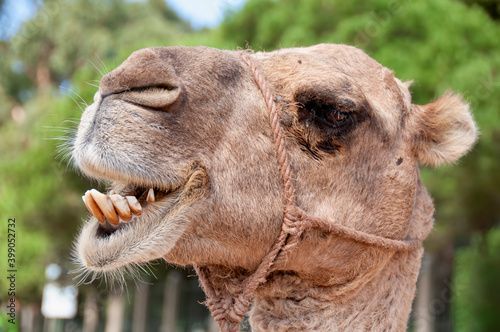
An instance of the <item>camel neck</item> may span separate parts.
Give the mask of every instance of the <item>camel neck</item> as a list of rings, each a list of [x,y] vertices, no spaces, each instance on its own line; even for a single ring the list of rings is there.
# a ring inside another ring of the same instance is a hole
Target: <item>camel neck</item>
[[[293,287],[297,290],[304,289],[303,293],[297,291],[289,296],[282,296],[288,292],[278,289],[283,280],[276,280],[258,294],[254,300],[250,315],[250,321],[253,331],[393,331],[406,331],[411,305],[415,295],[416,285],[423,249],[404,252],[395,252],[382,270],[372,279],[361,287],[339,295],[337,290],[326,287],[313,287],[305,281],[295,280]],[[283,276],[285,283],[293,282],[291,276]],[[302,288],[300,283],[305,283]]]
[[[405,240],[391,240],[334,224],[327,224],[321,219],[310,217],[301,220],[328,226],[329,237],[321,239],[316,236],[303,236],[300,241],[287,242],[268,271],[265,278],[259,279],[263,275],[245,269],[216,265],[196,269],[208,296],[207,304],[224,331],[235,331],[248,308],[247,295],[249,281],[255,281],[255,276],[259,276],[257,288],[251,289],[253,304],[249,315],[252,331],[405,331],[415,291],[423,250],[420,244],[432,227],[433,203],[422,183],[418,181],[415,205]],[[211,281],[208,288],[203,281]],[[318,232],[313,229],[309,232]]]

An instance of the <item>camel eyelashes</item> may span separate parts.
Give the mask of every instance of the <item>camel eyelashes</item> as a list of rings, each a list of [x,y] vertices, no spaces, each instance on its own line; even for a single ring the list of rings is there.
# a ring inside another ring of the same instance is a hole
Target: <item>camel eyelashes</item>
[[[350,113],[340,111],[335,107],[330,105],[326,105],[328,106],[315,109],[315,117],[329,125],[336,128],[339,128],[345,125],[350,119]]]
[[[326,104],[317,100],[310,100],[299,105],[299,120],[304,121],[307,128],[313,123],[323,131],[327,133],[335,134],[336,136],[341,135],[349,129],[352,128],[352,124],[354,124],[354,115],[343,108],[338,107],[336,104]]]

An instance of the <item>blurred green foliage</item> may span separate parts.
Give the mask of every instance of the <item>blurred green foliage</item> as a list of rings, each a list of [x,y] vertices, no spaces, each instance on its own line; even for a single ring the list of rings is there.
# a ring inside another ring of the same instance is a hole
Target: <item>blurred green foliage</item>
[[[453,286],[454,299],[453,304],[456,330],[460,332],[477,331],[497,331],[499,324],[500,302],[500,287],[498,286],[500,273],[500,228],[497,227],[489,231],[485,237],[475,236],[470,247],[460,249],[456,255],[456,269]]]
[[[19,285],[24,300],[39,299],[45,266],[50,262],[67,263],[72,240],[85,210],[80,198],[83,192],[95,183],[89,184],[67,164],[68,147],[58,150],[75,129],[83,107],[90,102],[102,75],[117,66],[134,50],[145,46],[202,45],[233,49],[249,45],[256,50],[271,50],[282,47],[306,46],[324,42],[350,44],[360,47],[379,62],[395,71],[396,76],[404,80],[413,80],[412,91],[414,103],[423,104],[436,98],[449,88],[461,93],[469,101],[481,133],[480,140],[472,152],[455,165],[422,171],[423,180],[436,201],[436,226],[426,244],[427,249],[437,251],[446,246],[467,246],[472,236],[480,238],[493,226],[499,224],[500,208],[500,39],[500,27],[498,19],[498,1],[410,0],[341,1],[333,0],[249,0],[241,10],[229,13],[220,28],[195,32],[160,0],[133,2],[121,0],[45,0],[34,17],[26,22],[12,40],[0,42],[0,209],[6,217],[15,217],[17,221]],[[476,275],[474,283],[469,277],[474,270],[485,269],[500,255],[499,249],[486,256],[484,266],[480,258],[485,253],[477,249],[481,240],[475,240],[471,249],[460,253],[457,266],[457,282],[475,287],[482,281]],[[466,303],[475,301],[470,292],[459,292],[456,313],[462,313]],[[0,232],[0,240],[4,240],[5,232]],[[0,288],[4,288],[5,280],[0,280]]]
[[[475,6],[474,5],[482,7],[489,14],[492,19],[499,20],[500,18],[500,1],[498,0],[465,0],[463,1],[469,5]]]

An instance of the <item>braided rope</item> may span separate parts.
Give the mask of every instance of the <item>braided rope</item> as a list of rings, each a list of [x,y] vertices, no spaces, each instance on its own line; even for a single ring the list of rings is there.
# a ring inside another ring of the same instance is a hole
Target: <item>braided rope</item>
[[[355,229],[344,226],[340,224],[327,221],[323,219],[308,216],[303,219],[309,224],[305,227],[306,229],[315,228],[338,235],[343,238],[371,246],[374,246],[391,250],[400,251],[408,251],[417,249],[422,246],[422,240],[418,239],[402,240],[396,240],[383,237],[359,231]]]
[[[250,68],[253,74],[255,80],[264,97],[269,112],[269,116],[271,127],[273,134],[281,171],[285,187],[285,194],[288,206],[295,206],[295,197],[294,188],[291,175],[291,168],[285,148],[285,141],[281,126],[280,120],[273,94],[267,83],[266,78],[262,75],[255,62],[251,60],[246,51],[240,53],[245,62]]]
[[[210,280],[210,274],[208,268],[195,265],[194,267],[199,277],[201,285],[207,297],[206,303],[222,332],[234,332],[239,331],[239,325],[243,320],[249,306],[250,301],[259,285],[265,282],[271,268],[276,261],[280,252],[287,251],[298,243],[300,236],[306,229],[315,228],[338,235],[343,238],[355,241],[360,243],[398,251],[404,250],[408,251],[416,249],[422,246],[422,240],[418,239],[410,240],[394,240],[363,232],[318,218],[307,216],[303,210],[296,206],[295,191],[293,184],[291,167],[285,145],[285,139],[281,127],[280,119],[272,91],[254,61],[244,51],[239,53],[252,72],[255,82],[263,94],[269,113],[269,119],[277,152],[280,169],[284,183],[284,192],[286,201],[281,232],[273,245],[254,272],[242,282],[239,294],[232,295],[227,292],[216,291]]]

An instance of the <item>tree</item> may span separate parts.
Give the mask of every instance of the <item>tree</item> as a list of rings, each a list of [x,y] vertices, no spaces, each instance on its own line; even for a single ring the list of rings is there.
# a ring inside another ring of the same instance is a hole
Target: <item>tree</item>
[[[82,192],[94,185],[87,182],[68,165],[71,141],[81,114],[80,108],[91,102],[97,83],[103,74],[123,60],[135,49],[146,46],[178,43],[178,39],[190,32],[189,25],[180,19],[162,1],[134,2],[115,0],[79,0],[75,1],[47,0],[42,4],[34,18],[26,22],[12,40],[0,43],[0,139],[0,210],[6,218],[16,218],[17,245],[16,250],[16,262],[19,273],[16,296],[21,300],[33,301],[39,299],[44,281],[43,271],[48,263],[60,263],[69,269],[71,247],[81,220],[87,213],[81,199]],[[6,289],[8,279],[1,278],[0,289]],[[2,259],[0,263],[1,270],[6,271],[6,261]],[[1,243],[5,243],[6,232],[0,232]],[[6,298],[8,293],[1,293],[0,300]],[[61,84],[70,91],[57,88]]]
[[[500,318],[498,314],[500,311],[500,287],[498,287],[498,277],[500,274],[500,228],[493,228],[484,236],[475,236],[470,247],[459,249],[456,256],[454,284],[454,303],[453,308],[455,325],[458,331],[496,331],[500,323]]]
[[[183,21],[162,1],[152,0],[145,3],[137,2],[126,2],[122,0],[106,0],[102,1],[90,0],[69,1],[61,0],[45,0],[33,19],[25,23],[9,44],[9,56],[7,60],[20,62],[23,74],[28,77],[36,88],[43,89],[52,84],[56,85],[71,77],[76,70],[87,64],[88,59],[108,59],[118,56],[120,49],[145,47],[155,43],[159,45],[174,42],[190,31],[189,25]]]
[[[498,0],[462,0],[469,5],[475,5],[480,6],[489,14],[492,19],[499,20],[500,18],[500,1]]]

